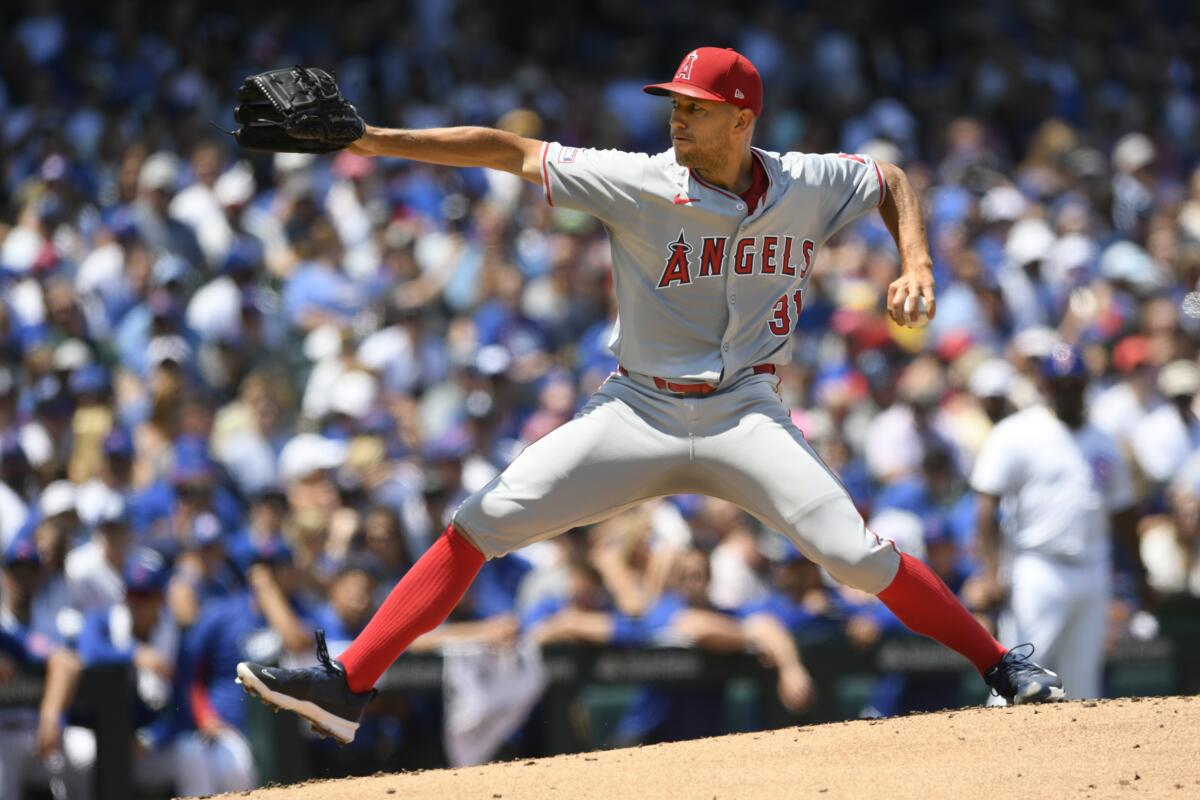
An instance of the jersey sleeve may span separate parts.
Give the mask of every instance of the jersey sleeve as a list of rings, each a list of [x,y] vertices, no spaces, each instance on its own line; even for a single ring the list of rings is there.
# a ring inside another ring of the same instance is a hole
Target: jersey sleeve
[[[992,432],[985,442],[976,460],[971,472],[970,481],[971,488],[978,492],[998,496],[1015,491],[1019,488],[1020,472],[1019,455],[1011,443],[1008,426],[1001,422]]]
[[[542,177],[546,200],[551,206],[578,210],[610,223],[616,224],[635,218],[640,204],[644,175],[649,156],[644,154],[564,146],[555,142],[548,142],[542,148]]]
[[[849,223],[882,204],[886,191],[882,173],[874,159],[866,155],[840,154],[808,154],[804,166],[804,174],[810,186],[819,191],[823,238],[827,238]]]

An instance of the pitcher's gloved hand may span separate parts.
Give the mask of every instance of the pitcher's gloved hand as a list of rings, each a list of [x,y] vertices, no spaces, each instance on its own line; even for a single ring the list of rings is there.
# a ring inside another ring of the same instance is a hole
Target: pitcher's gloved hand
[[[361,137],[365,130],[365,123],[353,105],[345,99],[333,77],[319,68],[297,67],[275,70],[248,76],[238,90],[234,117],[239,126],[234,135],[240,145],[248,149],[273,152],[328,153],[343,149]]]

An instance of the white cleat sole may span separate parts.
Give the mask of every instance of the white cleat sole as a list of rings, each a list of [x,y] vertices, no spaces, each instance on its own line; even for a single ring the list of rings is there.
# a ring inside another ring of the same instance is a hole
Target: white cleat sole
[[[354,740],[359,723],[345,720],[330,713],[313,703],[297,699],[288,695],[271,690],[242,662],[237,665],[237,682],[249,693],[256,696],[266,703],[280,709],[291,711],[309,721],[317,733],[330,736],[342,744],[349,744]]]
[[[1023,697],[1019,695],[1014,698],[1014,704],[1029,704],[1053,702],[1060,702],[1065,700],[1065,691],[1063,687],[1059,686],[1049,686],[1047,695],[1042,696],[1042,691],[1035,692],[1032,697]]]

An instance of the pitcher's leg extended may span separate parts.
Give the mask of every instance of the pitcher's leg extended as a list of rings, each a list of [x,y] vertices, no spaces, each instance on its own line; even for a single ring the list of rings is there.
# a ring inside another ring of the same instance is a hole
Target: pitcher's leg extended
[[[825,567],[834,578],[847,585],[876,595],[911,630],[939,641],[967,658],[981,674],[997,664],[1006,650],[989,634],[929,567],[919,560],[898,552],[890,541],[881,540],[868,530],[848,495],[843,492],[823,500],[787,520],[783,530],[813,560]]]
[[[753,389],[747,392],[752,408],[737,410],[738,423],[710,436],[696,449],[713,473],[714,490],[789,537],[806,556],[823,566],[838,581],[876,595],[909,628],[941,643],[966,657],[1000,694],[1024,701],[1051,699],[1057,678],[1010,652],[992,637],[927,565],[898,551],[893,544],[870,533],[837,477],[822,463],[773,394]]]
[[[318,637],[318,656],[322,666],[307,670],[282,670],[245,662],[238,665],[239,680],[247,690],[271,704],[300,713],[320,731],[347,743],[354,738],[360,715],[374,693],[372,687],[387,668],[419,636],[440,624],[464,595],[487,558],[496,557],[530,543],[609,516],[644,499],[673,491],[674,470],[687,450],[686,440],[650,424],[611,391],[600,391],[577,417],[527,448],[508,468],[460,506],[450,527],[400,580],[364,629],[336,662],[330,659]]]

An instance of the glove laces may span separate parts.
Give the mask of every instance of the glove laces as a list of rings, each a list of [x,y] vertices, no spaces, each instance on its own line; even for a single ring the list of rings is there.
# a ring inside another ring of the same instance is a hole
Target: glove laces
[[[300,88],[313,94],[317,93],[317,83],[311,74],[304,68],[298,64],[294,68],[294,72],[297,84]]]

